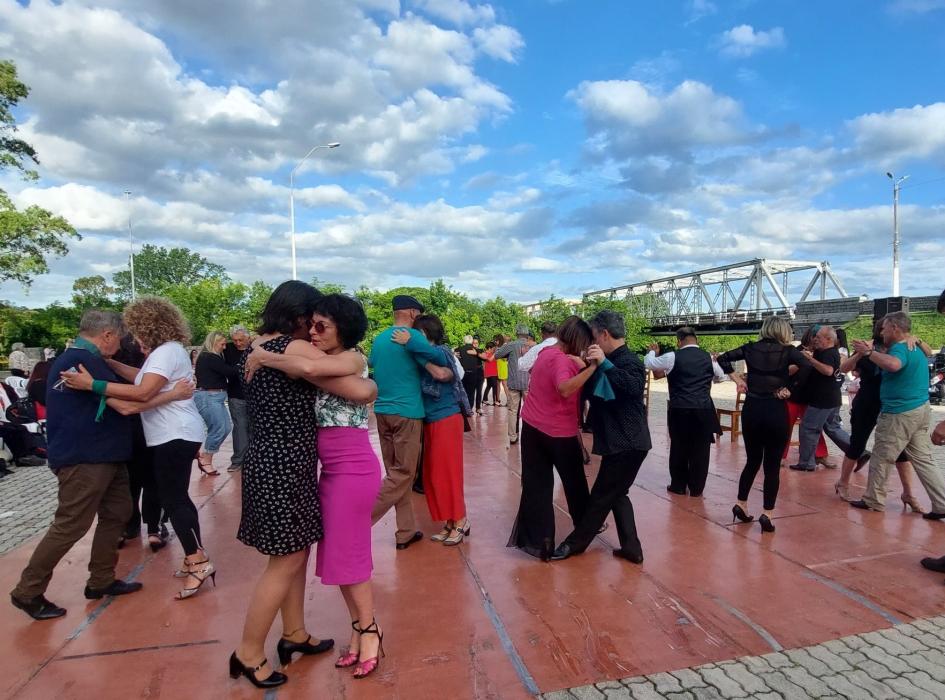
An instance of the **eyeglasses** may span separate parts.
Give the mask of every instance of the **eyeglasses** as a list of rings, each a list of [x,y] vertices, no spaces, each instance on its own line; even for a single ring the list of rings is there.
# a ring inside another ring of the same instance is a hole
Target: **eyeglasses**
[[[331,324],[327,324],[322,321],[318,321],[313,323],[311,327],[314,331],[320,335],[325,334],[326,330],[331,328],[335,328],[335,326]]]

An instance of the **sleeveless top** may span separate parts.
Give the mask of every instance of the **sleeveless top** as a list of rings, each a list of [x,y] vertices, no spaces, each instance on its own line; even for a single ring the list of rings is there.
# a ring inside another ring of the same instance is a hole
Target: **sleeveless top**
[[[318,389],[315,404],[315,413],[316,423],[319,428],[336,427],[347,427],[368,430],[368,406],[363,404],[357,404],[338,396]],[[368,378],[368,368],[366,361],[360,376],[364,378]]]

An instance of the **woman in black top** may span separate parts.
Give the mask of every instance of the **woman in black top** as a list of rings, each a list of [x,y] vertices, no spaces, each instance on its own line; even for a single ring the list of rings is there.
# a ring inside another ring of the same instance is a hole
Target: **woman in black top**
[[[733,508],[733,517],[748,523],[754,519],[746,513],[748,496],[759,468],[763,466],[764,475],[763,496],[764,512],[759,521],[763,532],[773,532],[775,528],[770,519],[777,498],[781,455],[790,437],[785,400],[791,395],[788,387],[790,365],[809,366],[809,361],[799,350],[790,344],[793,338],[792,326],[784,318],[770,317],[763,322],[758,342],[749,343],[721,355],[717,359],[719,364],[736,382],[740,391],[747,393],[742,412],[742,423],[746,452],[746,464],[739,479],[738,502]],[[731,363],[743,359],[747,366],[747,381],[734,371]]]
[[[226,404],[228,379],[238,377],[238,370],[225,362],[222,354],[226,344],[226,336],[222,333],[214,331],[208,334],[196,362],[195,371],[197,390],[194,395],[195,404],[207,427],[207,436],[198,458],[198,465],[203,473],[211,476],[219,473],[213,466],[213,456],[232,429],[232,423]]]
[[[855,501],[849,494],[850,478],[853,472],[858,471],[869,462],[870,454],[866,449],[867,442],[876,424],[881,411],[880,388],[882,377],[882,370],[865,356],[856,353],[842,362],[840,371],[845,373],[855,369],[860,379],[860,386],[851,403],[850,416],[851,425],[850,444],[843,461],[840,477],[835,486],[836,493],[845,501]],[[902,485],[901,498],[904,510],[907,506],[919,514],[925,512],[913,494],[912,465],[904,451],[899,456],[896,463]],[[881,334],[882,318],[874,323],[873,332],[873,346],[878,350],[884,348]]]

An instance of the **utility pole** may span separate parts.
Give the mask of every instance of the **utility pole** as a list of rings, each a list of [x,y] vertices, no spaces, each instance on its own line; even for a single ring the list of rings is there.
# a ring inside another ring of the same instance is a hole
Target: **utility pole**
[[[127,225],[128,229],[130,249],[130,256],[129,260],[130,266],[131,292],[131,300],[134,301],[136,297],[135,270],[134,265],[134,244],[130,204],[130,200],[131,192],[127,190],[124,193],[126,205],[128,221]]]
[[[899,195],[902,184],[910,175],[906,175],[896,179],[891,172],[885,173],[893,182],[893,275],[892,296],[897,297],[900,295],[900,236],[898,218]]]

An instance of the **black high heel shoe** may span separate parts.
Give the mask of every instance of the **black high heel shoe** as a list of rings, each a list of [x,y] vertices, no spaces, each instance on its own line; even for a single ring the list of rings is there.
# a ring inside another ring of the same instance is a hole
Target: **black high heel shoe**
[[[770,533],[775,532],[775,527],[771,521],[768,516],[763,514],[759,519],[760,526],[763,533],[767,532]]]
[[[753,522],[754,516],[749,515],[745,513],[743,509],[739,505],[735,505],[732,509],[733,519],[733,524],[736,520],[740,520],[743,523]]]
[[[285,666],[290,663],[294,652],[298,652],[307,655],[314,655],[326,652],[334,647],[334,639],[323,639],[316,645],[311,644],[311,636],[304,642],[294,642],[283,637],[279,641],[277,645],[277,654],[281,665]]]
[[[229,662],[229,671],[231,679],[236,679],[241,675],[245,676],[255,687],[265,689],[279,686],[287,682],[288,676],[274,670],[267,678],[260,680],[256,678],[255,673],[269,662],[265,658],[256,666],[251,668],[242,663],[235,652],[232,652]]]

